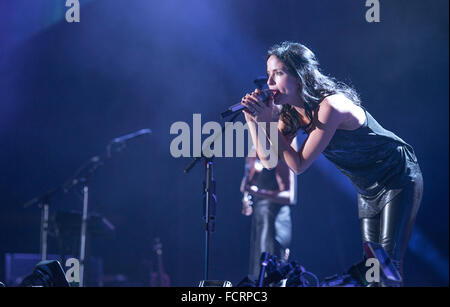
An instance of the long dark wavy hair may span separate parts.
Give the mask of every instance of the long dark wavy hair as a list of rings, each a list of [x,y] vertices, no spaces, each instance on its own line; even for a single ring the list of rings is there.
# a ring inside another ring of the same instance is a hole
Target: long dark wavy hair
[[[312,51],[302,44],[293,42],[285,42],[272,46],[268,51],[267,59],[273,55],[283,62],[284,65],[291,75],[300,80],[301,86],[299,95],[304,104],[304,108],[307,116],[310,121],[308,125],[302,127],[298,112],[290,105],[286,104],[282,106],[280,113],[280,119],[284,122],[285,126],[282,132],[285,136],[295,136],[301,128],[306,132],[311,128],[313,115],[312,112],[317,109],[321,101],[328,96],[339,93],[343,94],[355,104],[360,105],[361,103],[359,96],[353,88],[347,85],[321,73],[319,69],[319,63]]]

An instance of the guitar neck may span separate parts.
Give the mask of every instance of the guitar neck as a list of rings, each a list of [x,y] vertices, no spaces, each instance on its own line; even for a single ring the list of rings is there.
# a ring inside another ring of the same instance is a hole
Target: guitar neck
[[[158,253],[158,270],[160,274],[164,273],[164,270],[162,256],[162,252]]]

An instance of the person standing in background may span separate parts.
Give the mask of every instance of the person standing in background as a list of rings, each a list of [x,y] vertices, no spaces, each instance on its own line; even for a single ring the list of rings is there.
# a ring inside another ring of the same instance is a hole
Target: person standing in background
[[[296,176],[283,161],[279,161],[278,166],[271,170],[265,169],[259,159],[253,154],[249,154],[245,161],[245,172],[240,189],[243,194],[242,203],[242,214],[246,216],[252,216],[251,223],[250,246],[249,276],[254,279],[258,278],[260,270],[260,257],[263,252],[267,252],[272,255],[276,256],[281,260],[287,261],[289,256],[289,251],[292,235],[292,229],[291,206],[296,204],[297,200],[297,181]],[[293,143],[296,143],[295,138]]]

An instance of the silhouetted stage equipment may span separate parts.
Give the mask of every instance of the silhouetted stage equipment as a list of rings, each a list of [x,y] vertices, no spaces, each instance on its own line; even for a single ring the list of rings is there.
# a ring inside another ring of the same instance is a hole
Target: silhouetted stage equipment
[[[258,280],[254,280],[247,276],[238,283],[236,287],[377,287],[381,285],[393,286],[397,286],[401,284],[402,280],[401,276],[393,262],[380,244],[372,242],[365,242],[364,247],[365,254],[363,260],[353,265],[345,273],[340,275],[336,274],[330,277],[325,278],[321,283],[316,275],[305,270],[305,268],[294,261],[287,262],[265,252],[261,254],[260,264],[261,266]],[[380,282],[368,282],[366,279],[366,274],[371,267],[366,265],[367,258],[373,258],[377,260],[379,264]]]
[[[16,253],[5,253],[5,282],[8,287],[15,287],[20,285],[23,281],[34,269],[40,261],[40,254]],[[85,279],[86,286],[97,287],[103,286],[103,260],[98,257],[88,257],[86,262],[87,268]],[[48,254],[47,256],[48,260],[55,260],[61,263],[62,268],[65,269],[65,261],[61,259],[61,255],[53,254]],[[65,259],[76,258],[72,255],[65,255]]]
[[[49,222],[49,235],[56,237],[59,243],[59,255],[55,254],[45,254],[46,260],[58,261],[64,266],[67,258],[78,258],[81,223],[81,212],[73,211],[57,211],[54,216]],[[17,286],[21,284],[25,278],[41,260],[42,256],[38,254],[18,253],[5,253],[5,281],[8,286]],[[105,218],[97,214],[90,214],[87,219],[87,231],[90,239],[97,237],[112,237],[115,227]],[[86,271],[84,281],[87,286],[103,286],[103,260],[98,257],[94,257],[88,256],[85,260]],[[56,263],[52,262],[47,265],[55,270]]]
[[[70,287],[70,286],[66,279],[64,270],[62,268],[59,262],[54,260],[46,260],[38,263],[31,274],[24,278],[19,287]]]
[[[306,271],[304,267],[294,261],[289,262],[281,260],[277,257],[266,252],[262,252],[260,260],[260,272],[258,280],[254,280],[248,276],[247,276],[238,283],[237,287],[319,287],[319,280],[313,273]]]
[[[78,236],[81,228],[81,221],[82,213],[77,211],[57,211],[54,218],[54,226],[56,231],[55,234],[59,234],[65,236]],[[98,214],[92,213],[88,215],[87,222],[87,231],[89,235],[98,236],[109,236],[114,233],[115,227],[111,222],[104,217]]]
[[[106,146],[106,150],[104,154],[93,156],[79,167],[73,176],[72,176],[62,184],[50,190],[46,193],[40,196],[34,198],[24,204],[25,208],[36,205],[41,208],[40,252],[42,261],[47,260],[48,246],[47,242],[49,231],[49,223],[50,201],[55,195],[61,191],[65,193],[75,190],[81,190],[83,199],[82,213],[80,220],[79,260],[80,264],[80,285],[82,288],[84,281],[84,266],[86,254],[87,228],[88,220],[89,188],[90,180],[99,167],[103,166],[110,157],[112,153],[122,151],[126,146],[128,142],[138,137],[151,134],[151,129],[141,129],[141,130],[115,138]]]

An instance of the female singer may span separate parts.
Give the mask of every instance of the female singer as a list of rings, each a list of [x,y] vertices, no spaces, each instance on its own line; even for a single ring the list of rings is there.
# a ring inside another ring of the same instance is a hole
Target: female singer
[[[351,180],[357,192],[359,218],[361,222],[362,240],[380,243],[392,259],[403,277],[402,262],[404,255],[421,201],[423,188],[422,174],[413,148],[395,134],[383,128],[361,104],[358,94],[349,86],[321,73],[318,62],[313,52],[302,44],[289,42],[274,46],[268,51],[267,66],[268,86],[272,93],[267,100],[258,89],[242,98],[241,102],[245,107],[245,118],[250,128],[251,135],[261,161],[266,168],[274,168],[266,158],[268,154],[261,154],[266,148],[258,141],[265,138],[269,145],[271,153],[276,155],[286,163],[291,170],[298,174],[303,173],[321,153]],[[265,129],[255,129],[255,123],[270,122],[274,105],[281,105],[282,109],[278,121],[278,135],[272,136]],[[301,129],[309,135],[298,151],[291,146],[292,141]]]

